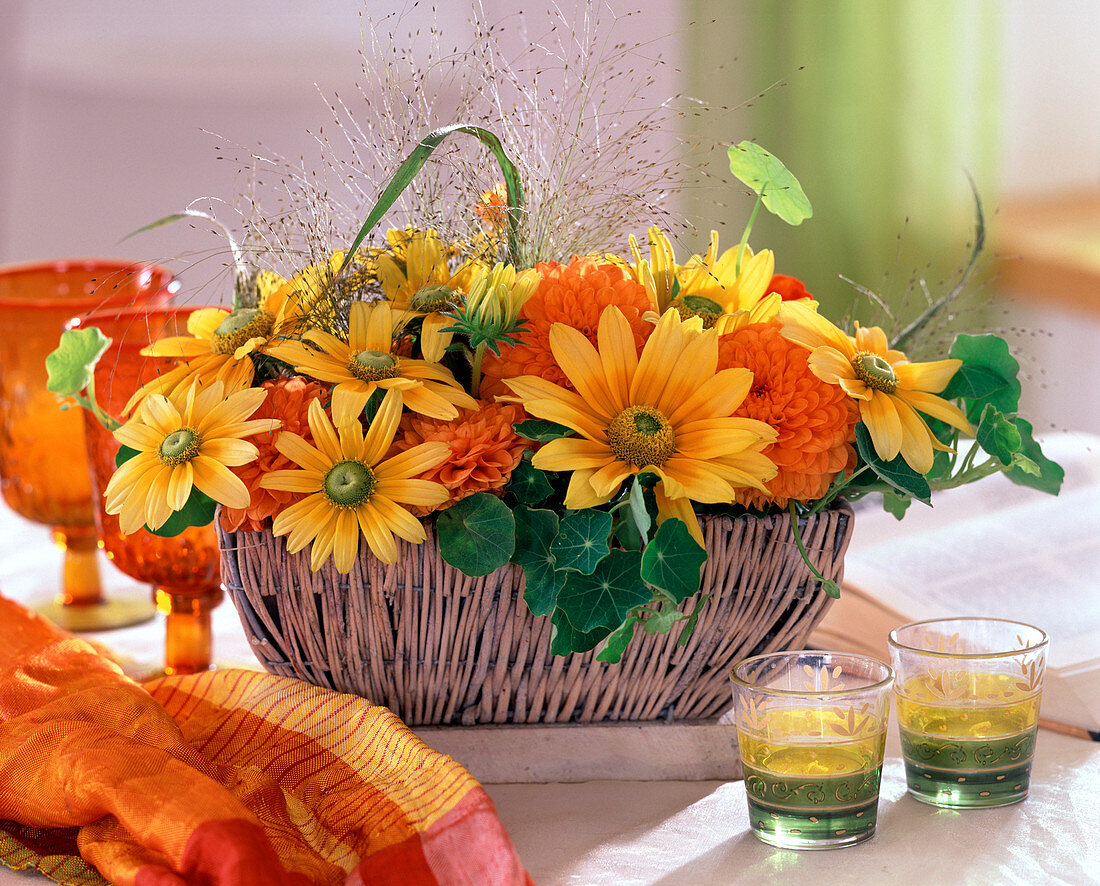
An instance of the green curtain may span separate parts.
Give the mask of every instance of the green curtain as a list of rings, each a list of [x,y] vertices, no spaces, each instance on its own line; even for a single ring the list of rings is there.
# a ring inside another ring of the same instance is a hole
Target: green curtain
[[[738,104],[756,92],[766,91],[747,108],[692,117],[696,139],[755,140],[781,158],[802,183],[814,206],[814,217],[793,229],[770,217],[758,222],[750,242],[756,248],[774,248],[777,271],[801,277],[833,318],[841,316],[855,293],[838,273],[882,294],[899,314],[912,316],[919,308],[907,292],[914,272],[924,274],[933,291],[964,262],[973,227],[973,202],[966,174],[973,177],[987,210],[994,206],[997,150],[1000,28],[997,3],[973,0],[683,0],[691,20],[684,59],[689,92],[713,107]],[[692,193],[689,208],[703,232],[717,220],[725,242],[736,242],[751,209],[753,199],[734,183],[722,199],[729,207],[715,213],[713,189]],[[725,163],[724,151],[710,151],[711,172],[720,176]]]

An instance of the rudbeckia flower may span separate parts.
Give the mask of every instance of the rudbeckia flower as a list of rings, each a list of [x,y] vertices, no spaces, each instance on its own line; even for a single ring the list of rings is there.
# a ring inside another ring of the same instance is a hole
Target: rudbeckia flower
[[[452,274],[449,259],[451,254],[435,231],[414,229],[406,232],[391,231],[387,235],[395,251],[378,251],[373,254],[376,275],[386,296],[392,303],[403,323],[414,318],[423,318],[421,345],[424,358],[432,362],[439,362],[454,334],[441,331],[454,322],[441,314],[462,306],[464,296],[474,273],[485,266],[479,260],[466,260]]]
[[[401,416],[400,394],[388,390],[376,416],[365,435],[359,422],[346,424],[336,431],[318,400],[311,400],[307,419],[316,445],[311,445],[296,434],[282,432],[276,442],[278,450],[302,469],[273,471],[261,480],[261,487],[307,494],[305,498],[275,516],[272,531],[275,536],[287,536],[287,553],[297,553],[311,542],[311,569],[316,572],[331,555],[339,572],[350,572],[358,555],[361,534],[377,559],[390,564],[399,559],[394,534],[415,544],[425,540],[424,527],[403,505],[432,508],[446,501],[450,495],[443,485],[414,477],[441,464],[451,451],[444,442],[425,442],[387,459]]]
[[[903,352],[890,349],[885,334],[881,328],[856,326],[856,336],[849,336],[811,308],[796,302],[786,302],[781,309],[784,336],[810,349],[809,365],[814,374],[826,382],[840,386],[858,405],[860,416],[870,434],[878,457],[888,461],[901,454],[906,463],[921,475],[932,468],[935,449],[948,450],[934,435],[920,413],[939,419],[968,434],[973,434],[973,429],[962,410],[935,394],[942,392],[962,363],[956,359],[910,363]]]
[[[245,464],[258,457],[256,445],[240,438],[279,428],[280,421],[264,419],[247,421],[267,396],[266,390],[249,388],[225,396],[223,384],[216,382],[205,388],[193,383],[186,391],[165,395],[153,394],[143,399],[137,416],[114,432],[117,441],[139,453],[121,465],[112,477],[105,491],[107,514],[118,514],[122,531],[128,535],[146,525],[153,529],[161,527],[173,512],[184,508],[194,486],[224,506],[245,507],[249,504],[249,490],[228,468]]]
[[[541,470],[572,471],[564,506],[577,510],[608,502],[630,476],[645,472],[658,476],[655,492],[660,521],[674,517],[683,520],[698,542],[704,544],[691,502],[732,502],[739,487],[750,486],[766,493],[765,482],[776,475],[776,466],[760,451],[776,440],[776,432],[763,422],[733,416],[751,389],[752,373],[740,367],[717,371],[718,332],[702,331],[700,320],[683,321],[673,309],[663,315],[639,356],[629,324],[618,307],[610,306],[601,314],[597,350],[581,332],[559,323],[549,332],[553,352],[575,392],[534,375],[504,380],[528,413],[573,428],[580,436],[552,440],[537,452],[532,463]]]
[[[402,326],[388,302],[356,302],[351,306],[348,343],[320,330],[309,331],[302,336],[317,348],[312,348],[299,341],[289,341],[270,347],[267,353],[294,366],[297,371],[320,381],[335,384],[331,403],[332,413],[338,427],[357,420],[371,395],[378,389],[397,391],[405,406],[412,411],[443,419],[452,419],[458,415],[457,407],[476,408],[476,401],[463,391],[449,370],[439,364],[397,355],[393,349],[394,334]]]

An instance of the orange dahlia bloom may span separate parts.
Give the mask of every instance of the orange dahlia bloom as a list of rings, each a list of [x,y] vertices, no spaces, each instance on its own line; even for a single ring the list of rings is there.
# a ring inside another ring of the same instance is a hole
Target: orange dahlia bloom
[[[480,401],[478,410],[460,409],[458,418],[447,421],[412,413],[403,416],[394,444],[394,452],[404,451],[423,443],[441,441],[449,446],[450,454],[441,464],[417,477],[442,484],[450,494],[449,500],[436,508],[426,508],[416,515],[421,516],[433,510],[442,510],[477,492],[498,492],[503,489],[530,442],[516,434],[512,425],[526,417],[520,405]]]
[[[814,301],[812,294],[808,292],[802,281],[792,276],[780,274],[773,274],[767,289],[767,294],[776,293],[780,295],[783,301]]]
[[[782,336],[779,323],[754,323],[720,338],[718,368],[745,367],[753,372],[752,389],[735,415],[764,421],[778,432],[778,439],[762,451],[778,466],[778,475],[766,483],[768,494],[749,488],[737,489],[736,503],[762,509],[771,503],[785,508],[789,500],[806,501],[820,498],[841,469],[851,470],[855,465],[854,426],[858,416],[849,399],[837,386],[823,382],[810,370],[805,349],[794,345]]]
[[[269,394],[253,418],[276,418],[282,421],[282,428],[273,432],[256,435],[252,440],[260,452],[256,460],[232,470],[250,491],[250,502],[246,508],[221,507],[221,527],[227,531],[260,531],[268,519],[306,496],[298,493],[260,488],[259,483],[262,477],[272,471],[295,468],[297,464],[277,450],[275,443],[282,431],[289,431],[313,442],[307,418],[309,404],[314,398],[324,400],[328,390],[323,386],[300,377],[263,382],[262,388]]]
[[[491,379],[504,379],[533,374],[571,389],[571,384],[553,356],[550,345],[550,328],[558,322],[579,330],[596,346],[600,316],[607,306],[616,305],[629,323],[639,352],[653,330],[653,325],[643,319],[643,314],[652,308],[646,289],[620,267],[589,257],[574,257],[567,266],[556,262],[540,263],[536,267],[542,278],[520,313],[520,318],[528,320],[519,336],[520,345],[501,347],[501,355],[487,354],[482,367],[483,374]],[[497,390],[491,385],[485,390]]]

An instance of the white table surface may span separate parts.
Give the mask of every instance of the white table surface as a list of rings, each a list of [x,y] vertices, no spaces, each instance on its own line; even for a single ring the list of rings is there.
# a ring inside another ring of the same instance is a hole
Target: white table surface
[[[528,870],[539,885],[590,884],[677,886],[719,884],[955,884],[1100,884],[1100,744],[1043,730],[1039,737],[1030,798],[1020,805],[998,809],[955,812],[924,806],[906,795],[895,729],[888,742],[876,837],[862,845],[820,853],[777,850],[758,842],[749,831],[744,787],[742,782],[590,782],[570,784],[499,784],[486,786]],[[0,504],[0,592],[24,602],[43,596],[54,579],[58,557],[44,528],[25,522]],[[152,666],[160,659],[164,627],[160,620],[137,627],[93,635],[96,640]],[[256,666],[232,606],[226,603],[215,612],[216,658],[221,666]],[[0,886],[46,882],[39,874],[0,869]],[[138,586],[105,563],[107,591],[137,590]]]

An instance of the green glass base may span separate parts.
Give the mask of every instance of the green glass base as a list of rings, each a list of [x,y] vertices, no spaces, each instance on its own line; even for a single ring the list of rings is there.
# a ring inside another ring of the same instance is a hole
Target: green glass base
[[[877,819],[878,791],[882,767],[838,776],[789,776],[763,771],[743,764],[750,822],[754,834],[765,843],[782,848],[795,849],[824,849],[839,848],[862,842],[874,835]]]
[[[915,799],[928,804],[946,808],[986,808],[1010,805],[1024,800],[1028,792],[1037,728],[1021,734],[1005,738],[971,740],[935,738],[901,730],[903,753],[908,791]]]

